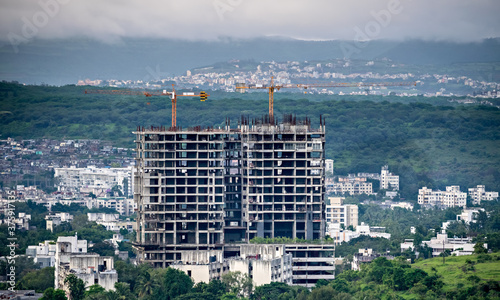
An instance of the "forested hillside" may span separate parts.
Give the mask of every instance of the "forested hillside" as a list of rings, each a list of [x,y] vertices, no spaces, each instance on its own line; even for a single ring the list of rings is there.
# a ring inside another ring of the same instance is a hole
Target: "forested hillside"
[[[279,119],[283,113],[294,114],[298,117],[308,116],[316,127],[319,123],[320,114],[327,119],[326,156],[335,160],[335,174],[344,174],[358,172],[379,172],[382,165],[388,164],[392,172],[401,176],[402,196],[414,201],[419,187],[424,186],[444,189],[445,185],[460,185],[463,189],[485,183],[487,190],[500,190],[500,110],[493,106],[466,106],[448,103],[445,98],[409,98],[374,96],[337,96],[290,94],[280,94],[275,100],[275,114]],[[82,138],[112,140],[117,146],[134,147],[132,131],[138,126],[163,125],[169,126],[171,122],[171,108],[170,99],[166,97],[156,97],[84,94],[85,88],[72,86],[57,87],[39,86],[25,86],[8,83],[0,83],[0,133],[2,137],[75,139]],[[214,92],[206,102],[188,98],[179,99],[177,124],[184,128],[192,126],[223,126],[226,118],[230,118],[233,129],[242,115],[252,118],[259,118],[268,111],[267,93],[246,94]]]

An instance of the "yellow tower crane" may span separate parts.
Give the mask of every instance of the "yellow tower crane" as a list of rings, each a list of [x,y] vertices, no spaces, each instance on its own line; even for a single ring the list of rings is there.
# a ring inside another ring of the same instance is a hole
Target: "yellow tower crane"
[[[174,84],[172,84],[172,91],[170,92],[166,90],[161,91],[157,92],[152,92],[132,90],[85,90],[85,94],[107,94],[130,95],[143,95],[147,97],[160,96],[170,96],[172,104],[172,128],[177,128],[176,122],[177,114],[177,97],[200,97],[200,101],[205,101],[210,95],[203,91],[201,91],[198,95],[193,92],[184,92],[181,96],[176,93]]]
[[[269,96],[269,115],[271,119],[273,118],[274,104],[274,92],[278,91],[282,88],[301,88],[305,89],[312,88],[342,87],[362,87],[385,86],[415,86],[417,82],[394,82],[372,83],[366,83],[362,82],[358,83],[331,83],[309,84],[274,84],[274,77],[271,77],[270,85],[252,85],[248,86],[243,83],[236,83],[236,89],[241,91],[245,91],[247,89],[267,89]]]

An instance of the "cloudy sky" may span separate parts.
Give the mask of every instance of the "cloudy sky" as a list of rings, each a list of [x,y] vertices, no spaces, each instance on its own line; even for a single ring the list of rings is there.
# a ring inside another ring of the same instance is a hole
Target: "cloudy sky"
[[[18,40],[27,41],[33,38],[90,38],[113,43],[124,37],[177,38],[191,40],[212,40],[226,37],[237,38],[247,38],[263,36],[283,36],[309,40],[320,40],[343,39],[349,40],[384,39],[413,39],[463,41],[472,41],[492,37],[500,37],[500,1],[496,0],[361,0],[345,1],[329,0],[289,1],[281,0],[153,0],[147,1],[105,0],[1,0],[0,5],[0,41]]]

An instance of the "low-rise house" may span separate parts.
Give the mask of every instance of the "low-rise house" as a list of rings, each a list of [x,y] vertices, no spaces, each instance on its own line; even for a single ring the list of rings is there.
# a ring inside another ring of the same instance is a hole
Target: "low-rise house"
[[[336,225],[329,226],[327,233],[334,241],[335,244],[340,244],[344,242],[348,242],[353,239],[361,236],[362,235],[367,235],[374,238],[379,237],[383,238],[390,239],[391,234],[385,232],[385,227],[380,227],[376,226],[372,227],[363,222],[357,226],[355,231],[348,230],[340,228],[340,226]]]
[[[90,222],[94,221],[98,224],[103,225],[106,229],[106,230],[118,232],[122,229],[127,229],[128,231],[132,231],[136,229],[137,223],[132,221],[128,219],[124,221],[119,219],[119,214],[94,213],[87,213],[88,219]]]
[[[55,226],[57,226],[64,222],[71,222],[73,219],[73,215],[66,213],[62,212],[64,213],[60,213],[50,214],[46,216],[45,215],[46,225],[46,229],[51,231],[52,233],[53,231]]]
[[[114,286],[118,279],[118,275],[114,267],[114,259],[111,255],[102,257],[98,254],[94,253],[86,253],[87,240],[78,240],[77,235],[68,237],[59,237],[56,243],[55,264],[55,288],[64,290],[69,294],[69,288],[64,281],[69,274],[73,274],[84,281],[86,287],[96,284],[98,284],[107,290],[114,290]]]
[[[442,253],[447,250],[452,251],[450,252],[458,256],[463,255],[470,255],[474,253],[474,247],[475,243],[472,243],[472,238],[448,238],[447,234],[440,233],[442,234],[437,234],[437,236],[429,241],[423,241],[421,245],[426,245],[430,248],[432,248],[432,253],[433,257],[439,256]],[[484,244],[484,247],[487,248],[487,244]]]
[[[357,253],[353,255],[353,260],[351,263],[351,269],[354,270],[360,270],[360,266],[364,263],[368,263],[380,257],[385,257],[390,260],[394,260],[394,257],[390,255],[376,253],[373,249],[366,248],[364,249],[359,249]]]
[[[35,264],[39,264],[40,268],[51,267],[55,267],[55,262],[56,242],[54,241],[48,240],[36,246],[34,245],[27,247],[26,251],[26,255],[33,258]],[[84,250],[86,253],[86,245]]]
[[[462,221],[466,223],[467,224],[474,223],[476,222],[476,218],[479,214],[480,211],[484,211],[484,209],[482,208],[478,208],[476,209],[464,209],[461,214],[457,215],[456,220],[457,221]]]

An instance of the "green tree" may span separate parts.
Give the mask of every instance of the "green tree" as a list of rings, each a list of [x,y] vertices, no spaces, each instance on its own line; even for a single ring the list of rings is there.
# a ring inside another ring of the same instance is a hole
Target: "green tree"
[[[135,288],[136,293],[140,299],[147,299],[154,294],[157,289],[160,288],[161,284],[157,282],[151,274],[151,268],[148,264],[144,264],[139,266],[138,271],[139,274],[137,278],[137,283],[135,283],[135,280],[133,281]],[[120,275],[120,271],[119,272]]]
[[[222,276],[222,280],[229,288],[230,292],[239,296],[242,297],[251,295],[253,288],[253,283],[251,278],[247,274],[243,274],[238,271],[234,272],[229,272],[223,275]]]
[[[168,267],[163,279],[164,280],[163,285],[164,292],[166,296],[167,300],[171,300],[180,295],[186,294],[190,292],[193,286],[193,282],[191,278],[186,274],[182,271]]]
[[[254,299],[261,300],[275,300],[279,298],[281,294],[282,295],[289,293],[292,289],[290,286],[285,283],[279,282],[273,282],[269,284],[265,284],[257,287],[256,288],[253,295]]]
[[[481,242],[477,242],[474,246],[474,253],[477,254],[481,254],[486,253],[489,251],[483,246],[485,245]]]
[[[97,284],[95,284],[91,286],[84,292],[84,299],[87,300],[99,300],[103,298],[106,291],[103,287]]]
[[[96,253],[102,256],[114,256],[115,252],[115,250],[114,246],[107,242],[98,242],[88,249],[88,252],[95,253]]]
[[[117,296],[118,294],[118,299],[123,300],[133,300],[137,299],[135,295],[132,292],[129,283],[121,282],[116,282],[115,285],[115,289]]]
[[[30,290],[34,290],[37,292],[42,292],[48,289],[54,287],[54,273],[55,267],[47,267],[42,269],[32,271],[26,274],[19,282],[18,289]]]
[[[55,289],[51,287],[45,290],[42,297],[41,296],[40,300],[67,300],[67,298],[64,291],[60,289]]]
[[[73,274],[70,274],[65,278],[64,283],[67,284],[70,291],[70,299],[68,300],[81,300],[84,298],[85,292],[85,283],[81,279],[77,277]]]

